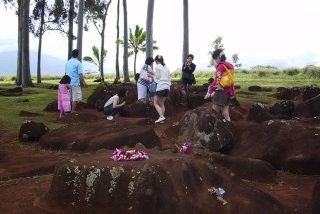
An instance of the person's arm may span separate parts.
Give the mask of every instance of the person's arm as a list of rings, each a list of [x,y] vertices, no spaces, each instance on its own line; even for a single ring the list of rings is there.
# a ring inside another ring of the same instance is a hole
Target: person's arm
[[[190,73],[193,73],[195,70],[196,69],[196,65],[193,63],[191,63],[190,68]]]
[[[117,95],[113,100],[113,108],[119,108],[125,105],[126,103],[124,100],[121,104],[117,104],[119,103],[119,98]]]
[[[147,73],[148,77],[152,77],[152,79],[155,75],[155,74],[152,69],[152,67],[148,65],[148,72]]]
[[[78,72],[80,80],[84,88],[85,87],[86,88],[87,87],[87,83],[85,82],[83,74],[83,70],[81,62],[79,60],[78,68]]]
[[[223,70],[224,69],[222,65],[218,65],[216,71],[217,69],[216,74],[214,80],[210,85],[208,89],[208,91],[205,97],[205,99],[209,98],[211,95],[216,89],[218,84],[219,84]]]
[[[85,82],[83,74],[81,72],[80,76],[80,80],[82,84],[85,88],[87,87],[87,83]]]

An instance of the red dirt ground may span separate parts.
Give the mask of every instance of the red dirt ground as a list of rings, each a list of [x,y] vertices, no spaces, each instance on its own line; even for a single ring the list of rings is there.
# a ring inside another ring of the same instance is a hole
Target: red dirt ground
[[[24,165],[28,158],[23,159],[21,154],[25,155],[29,153],[29,158],[33,154],[40,153],[43,157],[40,162],[47,162],[51,160],[53,156],[58,157],[69,155],[67,153],[43,151],[36,146],[17,146],[12,143],[17,140],[17,134],[10,132],[0,125],[0,209],[1,213],[71,213],[68,211],[59,209],[55,207],[51,207],[45,203],[44,198],[50,187],[52,175],[46,173],[52,173],[52,168],[49,171],[37,172],[41,175],[35,175],[38,173],[22,174],[19,178],[19,172],[14,172],[17,174],[16,179],[3,178],[3,174],[6,168],[14,167],[13,165]],[[285,172],[279,171],[275,182],[271,184],[251,181],[245,181],[249,184],[270,194],[274,197],[287,209],[289,213],[311,213],[311,207],[312,191],[316,181],[320,178],[320,175],[298,175]],[[175,140],[175,136],[168,136],[171,131],[175,132],[174,128],[176,123],[183,115],[186,109],[182,109],[179,113],[172,117],[168,118],[164,124],[154,126],[155,130],[165,147],[171,147]],[[254,124],[245,120],[234,123],[238,137],[248,127]],[[5,151],[20,157],[18,160],[12,157],[12,162],[7,162],[3,165],[2,155]],[[248,104],[244,104],[246,108],[251,106]],[[18,167],[16,170],[22,169]],[[25,177],[27,176],[35,176],[33,177]]]

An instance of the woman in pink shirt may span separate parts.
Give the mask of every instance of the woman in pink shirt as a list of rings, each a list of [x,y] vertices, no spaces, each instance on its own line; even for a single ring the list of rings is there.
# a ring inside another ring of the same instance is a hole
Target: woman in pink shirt
[[[70,95],[69,86],[71,79],[68,75],[64,75],[60,81],[59,83],[58,90],[58,109],[60,112],[60,118],[64,116],[66,112],[70,112],[71,110],[71,99]]]
[[[224,118],[228,121],[232,121],[230,120],[229,111],[229,106],[230,98],[234,96],[235,94],[235,86],[233,85],[224,88],[219,84],[220,82],[221,77],[224,72],[226,72],[226,68],[231,69],[229,70],[234,70],[234,68],[232,64],[226,61],[226,57],[222,49],[216,49],[212,54],[212,58],[214,66],[215,64],[216,70],[214,80],[210,85],[208,89],[208,91],[205,97],[205,100],[212,96],[213,105],[213,109],[218,113],[222,112],[221,113]]]

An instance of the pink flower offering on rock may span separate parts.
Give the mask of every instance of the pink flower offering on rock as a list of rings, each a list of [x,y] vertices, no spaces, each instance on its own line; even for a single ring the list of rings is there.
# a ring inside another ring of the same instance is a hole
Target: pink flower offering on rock
[[[192,144],[190,143],[186,143],[182,144],[183,145],[179,148],[179,152],[183,153],[187,153],[191,151],[192,149]]]
[[[111,159],[115,161],[134,161],[138,160],[149,159],[149,157],[147,153],[146,152],[135,149],[131,150],[124,151],[120,149],[115,149],[117,150],[114,150],[111,156]]]

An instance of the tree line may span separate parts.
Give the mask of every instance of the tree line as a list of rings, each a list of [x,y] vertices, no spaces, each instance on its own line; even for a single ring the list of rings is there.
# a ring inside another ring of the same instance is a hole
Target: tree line
[[[101,41],[100,48],[95,47],[94,54],[97,59],[102,83],[104,80],[104,73],[103,62],[106,55],[105,44],[105,37],[106,21],[110,5],[113,0],[55,0],[51,3],[47,0],[1,0],[6,8],[14,8],[18,18],[18,41],[17,62],[16,85],[20,85],[23,87],[33,86],[30,70],[29,41],[29,32],[39,39],[38,44],[37,71],[37,83],[41,83],[41,54],[43,37],[46,31],[57,31],[68,37],[68,60],[71,56],[73,48],[73,41],[77,39],[77,48],[80,53],[80,59],[82,59],[82,40],[83,30],[89,30],[89,26],[94,27],[100,36]],[[153,24],[154,0],[148,0],[146,22],[146,32],[137,25],[133,33],[130,28],[130,36],[128,32],[127,0],[122,0],[123,16],[123,40],[120,39],[119,22],[121,0],[117,0],[117,20],[116,31],[117,33],[115,69],[116,73],[115,82],[120,81],[119,49],[119,45],[123,45],[123,65],[124,81],[129,83],[128,58],[130,55],[134,55],[134,72],[136,72],[136,56],[139,51],[144,51],[147,57],[153,57],[153,50],[159,48],[155,44],[153,37]],[[183,0],[183,18],[184,22],[183,27],[183,41],[182,60],[185,61],[189,51],[188,0]],[[77,35],[74,34],[74,24],[78,25]]]

